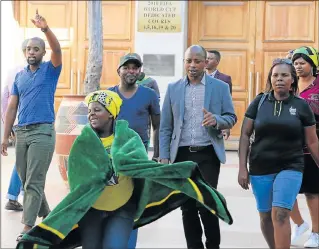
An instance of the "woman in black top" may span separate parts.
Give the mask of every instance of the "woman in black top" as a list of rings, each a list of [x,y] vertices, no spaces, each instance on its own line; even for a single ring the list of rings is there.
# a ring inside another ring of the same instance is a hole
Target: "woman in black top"
[[[260,216],[261,229],[270,248],[290,248],[290,236],[291,230],[289,217],[301,185],[304,164],[303,145],[305,140],[309,150],[315,161],[319,166],[319,145],[316,132],[314,115],[309,106],[304,100],[295,96],[298,88],[298,81],[296,72],[290,61],[286,59],[279,59],[274,61],[267,78],[267,93],[258,95],[248,107],[242,127],[239,149],[239,168],[238,181],[243,189],[248,189],[251,183]],[[251,135],[255,130],[255,138],[251,146],[251,151],[249,155],[249,174],[247,167],[247,160]]]

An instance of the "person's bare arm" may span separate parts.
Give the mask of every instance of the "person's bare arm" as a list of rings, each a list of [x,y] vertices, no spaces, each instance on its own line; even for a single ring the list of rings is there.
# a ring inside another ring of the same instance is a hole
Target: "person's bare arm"
[[[254,120],[245,117],[242,126],[240,139],[239,144],[239,167],[238,182],[243,189],[248,189],[249,187],[249,179],[247,165],[247,161],[249,150],[250,142],[250,138],[253,132],[254,126]]]
[[[50,47],[52,51],[51,56],[51,61],[54,67],[57,67],[61,65],[62,63],[62,53],[60,45],[56,37],[49,27],[48,26],[48,30],[45,33],[46,36],[49,43]]]
[[[306,127],[304,128],[305,134],[305,138],[307,147],[317,165],[319,168],[319,145],[318,138],[316,132],[316,126],[314,125],[312,126]]]
[[[6,113],[5,117],[4,128],[4,134],[1,146],[1,154],[5,156],[7,155],[7,149],[9,141],[9,137],[11,133],[14,122],[15,121],[18,107],[19,97],[16,95],[12,95],[9,102]]]
[[[151,119],[153,131],[153,140],[154,150],[153,159],[158,159],[159,157],[159,137],[160,119],[160,115],[151,115]]]
[[[38,14],[38,10],[36,10],[36,15],[35,19],[31,19],[31,20],[36,27],[41,28],[41,29],[44,33],[46,37],[50,47],[52,51],[51,56],[51,61],[54,67],[60,66],[62,63],[62,53],[61,49],[60,44],[55,35],[49,27],[45,19],[45,18]]]

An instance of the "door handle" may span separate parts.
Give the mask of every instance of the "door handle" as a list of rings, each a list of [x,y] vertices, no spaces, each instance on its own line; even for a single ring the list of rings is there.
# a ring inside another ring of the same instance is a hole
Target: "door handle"
[[[71,93],[73,93],[74,87],[74,81],[73,83],[74,78],[73,69],[71,69],[70,74],[70,87]]]
[[[256,72],[256,97],[260,92],[260,73],[258,72]]]
[[[253,77],[253,72],[249,72],[249,76],[248,91],[248,101],[250,105],[252,99],[251,94],[252,96],[252,91],[253,81],[252,83]]]
[[[80,76],[81,78],[81,73],[80,68],[77,72],[77,94],[81,94],[81,88],[80,90],[81,84],[81,80]]]

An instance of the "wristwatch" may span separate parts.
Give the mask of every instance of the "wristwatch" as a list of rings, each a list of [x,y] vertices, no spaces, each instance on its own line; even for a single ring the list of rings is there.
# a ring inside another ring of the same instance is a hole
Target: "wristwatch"
[[[48,31],[49,27],[45,27],[47,28],[41,28],[41,31],[45,33],[46,32]]]

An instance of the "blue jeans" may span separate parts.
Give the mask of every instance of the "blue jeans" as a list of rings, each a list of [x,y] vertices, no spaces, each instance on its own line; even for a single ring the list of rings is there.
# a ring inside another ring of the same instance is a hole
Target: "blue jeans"
[[[276,174],[262,175],[251,175],[250,177],[252,188],[257,204],[257,208],[259,212],[268,212],[272,210],[272,207],[279,207],[287,209],[291,211],[295,202],[301,186],[303,174],[300,172],[292,170],[284,170]]]
[[[118,209],[114,211],[107,211],[99,210],[92,208],[86,213],[84,217],[80,220],[79,225],[82,241],[82,249],[126,249],[127,247],[129,238],[133,228],[134,221],[134,217],[136,210],[136,204],[130,201],[123,206]]]
[[[132,230],[129,240],[127,249],[128,248],[129,249],[134,249],[136,248],[137,240],[138,233],[138,229],[134,229],[136,230]]]
[[[18,197],[20,193],[22,186],[22,184],[17,172],[16,167],[17,166],[14,166],[10,180],[7,196],[8,199],[10,200],[14,200],[14,201],[18,200]]]

